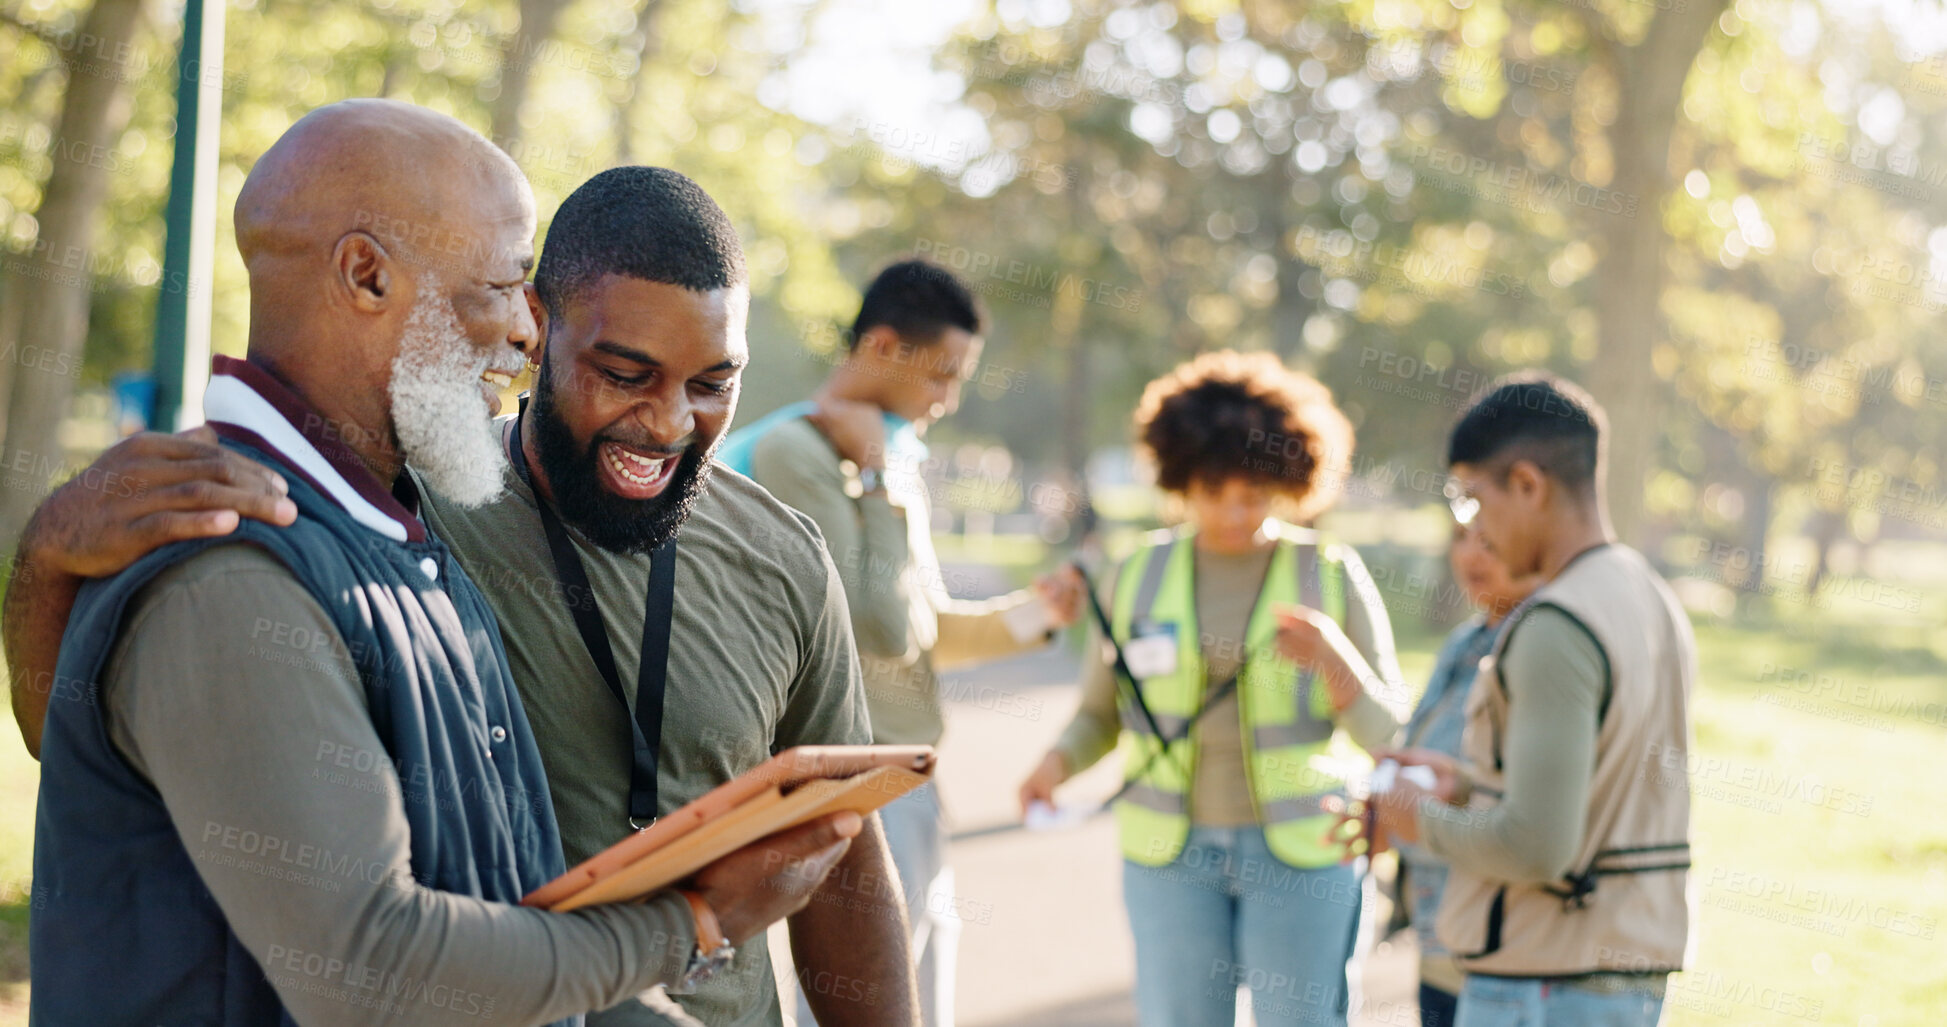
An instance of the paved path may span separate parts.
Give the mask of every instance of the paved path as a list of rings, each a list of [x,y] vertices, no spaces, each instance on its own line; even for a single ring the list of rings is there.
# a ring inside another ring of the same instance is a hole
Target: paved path
[[[1119,1027],[1134,1024],[1133,951],[1120,895],[1119,864],[1112,821],[1104,815],[1064,832],[1029,832],[1016,826],[1015,787],[1066,723],[1078,698],[1074,657],[1053,651],[950,676],[943,687],[950,701],[938,775],[955,836],[952,854],[962,923],[956,1008],[961,1027]],[[1356,1024],[1415,1027],[1413,956],[1409,943],[1382,947],[1365,958]],[[1107,760],[1065,788],[1064,794],[1099,800],[1115,788],[1114,760]]]

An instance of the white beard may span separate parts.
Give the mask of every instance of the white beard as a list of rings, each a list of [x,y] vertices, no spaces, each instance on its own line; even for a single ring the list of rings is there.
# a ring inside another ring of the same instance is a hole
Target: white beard
[[[498,499],[503,492],[506,463],[491,416],[481,396],[481,373],[493,368],[493,357],[474,348],[465,337],[450,300],[429,281],[424,295],[411,311],[391,370],[390,403],[394,428],[405,460],[444,496],[464,506],[476,507]]]

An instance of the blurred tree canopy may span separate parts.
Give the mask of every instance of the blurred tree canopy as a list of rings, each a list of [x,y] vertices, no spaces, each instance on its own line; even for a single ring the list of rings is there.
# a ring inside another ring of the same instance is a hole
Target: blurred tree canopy
[[[220,209],[227,212],[253,159],[304,110],[346,96],[391,95],[453,114],[489,133],[529,172],[543,215],[587,176],[619,162],[662,164],[692,175],[728,209],[744,234],[757,302],[745,408],[756,414],[809,388],[838,352],[863,279],[892,258],[927,256],[967,276],[995,317],[985,365],[942,439],[1004,444],[1022,467],[1075,479],[1100,449],[1128,443],[1128,414],[1144,381],[1202,349],[1267,348],[1330,384],[1360,429],[1352,505],[1436,500],[1446,428],[1475,391],[1506,368],[1545,366],[1588,384],[1613,417],[1611,500],[1627,537],[1681,563],[1715,551],[1724,584],[1816,589],[1833,543],[1940,533],[1947,510],[1941,471],[1947,355],[1926,336],[1941,307],[1947,153],[1927,126],[1941,118],[1947,61],[1877,12],[1800,0],[1356,0],[1335,4],[1263,0],[978,0],[915,81],[873,82],[873,90],[929,92],[943,114],[911,123],[852,112],[813,121],[793,113],[791,72],[819,15],[842,0],[365,0],[244,0],[228,4]],[[0,401],[8,402],[3,526],[10,531],[88,440],[43,455],[54,427],[20,400],[146,368],[159,268],[180,10],[134,0],[0,0],[0,243],[6,263],[0,314]],[[248,306],[226,212],[214,288],[217,348],[240,348]],[[77,92],[114,85],[85,133],[72,120]],[[1809,539],[1811,560],[1775,556],[1779,541]]]

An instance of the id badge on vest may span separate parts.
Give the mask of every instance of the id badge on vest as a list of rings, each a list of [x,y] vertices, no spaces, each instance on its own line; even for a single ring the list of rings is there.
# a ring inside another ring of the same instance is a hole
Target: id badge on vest
[[[1178,643],[1180,626],[1175,622],[1158,622],[1139,620],[1131,624],[1131,638],[1124,648],[1124,656],[1131,673],[1141,681],[1173,675],[1178,669],[1180,653]]]

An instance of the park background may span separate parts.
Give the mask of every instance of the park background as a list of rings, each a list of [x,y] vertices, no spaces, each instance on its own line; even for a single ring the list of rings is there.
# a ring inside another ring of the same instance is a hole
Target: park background
[[[1144,381],[1197,352],[1219,347],[1268,350],[1329,384],[1359,430],[1354,480],[1325,523],[1375,565],[1416,687],[1460,608],[1444,569],[1440,455],[1445,430],[1476,389],[1506,368],[1545,366],[1588,384],[1614,420],[1609,493],[1621,535],[1655,559],[1691,608],[1703,654],[1694,760],[1699,955],[1673,986],[1668,1023],[1936,1024],[1947,1011],[1947,819],[1939,815],[1946,719],[1947,349],[1938,338],[1947,267],[1947,13],[1930,1],[1719,0],[492,0],[231,0],[222,62],[196,71],[221,93],[215,272],[210,279],[166,277],[162,266],[183,8],[154,0],[0,0],[0,478],[0,545],[9,546],[36,501],[139,419],[159,299],[206,290],[217,351],[240,351],[248,308],[228,215],[250,162],[304,110],[345,96],[396,96],[459,116],[505,146],[531,178],[543,216],[590,174],[621,162],[672,166],[701,182],[740,226],[755,299],[741,422],[804,394],[835,361],[862,282],[891,259],[924,256],[960,271],[983,297],[994,324],[962,410],[930,436],[941,549],[969,594],[1017,583],[1076,549],[1085,495],[1110,555],[1166,516],[1130,451],[1129,413]],[[1103,821],[1064,837],[1005,831],[1012,786],[1073,707],[1072,653],[953,681],[946,787],[964,840],[962,1008],[971,1023],[1125,1023],[1128,955]],[[35,764],[0,730],[0,1023],[24,1022]]]

